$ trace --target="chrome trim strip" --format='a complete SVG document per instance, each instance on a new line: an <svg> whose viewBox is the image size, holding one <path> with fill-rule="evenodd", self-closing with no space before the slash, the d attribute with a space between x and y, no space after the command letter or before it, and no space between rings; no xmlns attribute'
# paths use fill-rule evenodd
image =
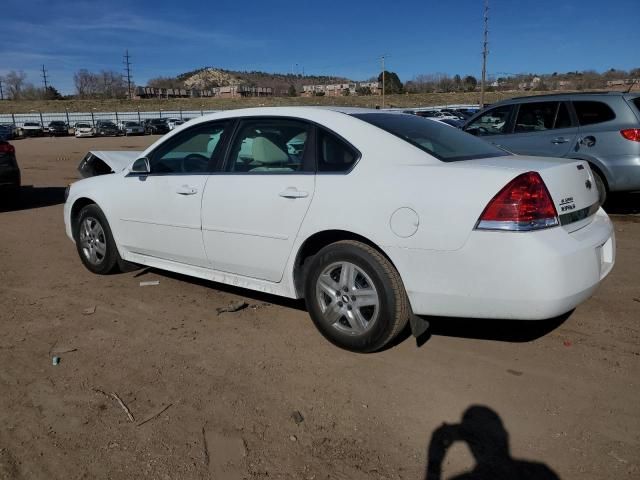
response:
<svg viewBox="0 0 640 480"><path fill-rule="evenodd" d="M560 224L564 226L573 223L583 220L589 217L597 212L600 207L599 201L590 206L579 210L563 214L559 216Z"/></svg>

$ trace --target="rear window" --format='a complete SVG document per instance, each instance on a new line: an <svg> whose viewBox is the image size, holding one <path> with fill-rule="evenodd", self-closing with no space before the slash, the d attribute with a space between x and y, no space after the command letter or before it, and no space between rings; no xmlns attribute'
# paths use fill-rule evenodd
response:
<svg viewBox="0 0 640 480"><path fill-rule="evenodd" d="M578 119L580 125L582 126L605 122L615 119L615 114L611 108L606 103L594 101L574 101L573 103Z"/></svg>
<svg viewBox="0 0 640 480"><path fill-rule="evenodd" d="M482 140L455 128L430 119L422 118L412 115L384 113L365 113L352 115L353 116L378 127L394 135L399 137L442 161L449 162L510 155L504 151Z"/></svg>

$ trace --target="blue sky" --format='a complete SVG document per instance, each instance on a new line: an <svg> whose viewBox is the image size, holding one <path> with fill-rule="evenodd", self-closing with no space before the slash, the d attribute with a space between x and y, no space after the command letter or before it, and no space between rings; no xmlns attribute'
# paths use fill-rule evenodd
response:
<svg viewBox="0 0 640 480"><path fill-rule="evenodd" d="M40 83L39 67L45 63L52 84L65 93L73 93L73 73L80 68L122 70L122 57L127 47L131 53L134 78L137 84L144 84L149 77L174 75L203 66L276 72L304 71L310 74L336 74L358 80L371 77L379 72L380 54L387 54L387 70L396 71L404 82L421 73L472 74L478 76L481 70L482 0L406 0L402 2L352 1L267 0L263 2L215 0L1 0L3 41L0 45L0 76L11 69L24 70L32 83ZM593 0L490 0L490 51L488 70L490 74L566 71L587 69L632 68L640 66L637 50L640 40L638 0L597 1Z"/></svg>

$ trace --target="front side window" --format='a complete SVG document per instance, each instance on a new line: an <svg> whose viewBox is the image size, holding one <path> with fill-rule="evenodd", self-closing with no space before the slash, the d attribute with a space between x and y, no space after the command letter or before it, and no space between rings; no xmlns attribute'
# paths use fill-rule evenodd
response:
<svg viewBox="0 0 640 480"><path fill-rule="evenodd" d="M511 105L502 106L496 107L482 114L465 128L465 131L474 135L481 136L485 136L503 134L507 133L509 118L512 109Z"/></svg>
<svg viewBox="0 0 640 480"><path fill-rule="evenodd" d="M579 124L582 126L605 122L615 118L615 114L611 108L606 103L594 101L574 101L573 103L578 119Z"/></svg>
<svg viewBox="0 0 640 480"><path fill-rule="evenodd" d="M304 158L311 130L309 125L301 121L285 119L266 119L262 120L248 120L242 122L233 143L225 170L229 172L244 173L290 173L304 170Z"/></svg>
<svg viewBox="0 0 640 480"><path fill-rule="evenodd" d="M437 121L410 115L386 113L355 114L354 116L374 125L402 139L442 161L449 162L503 156L510 154L483 140L463 132L455 128Z"/></svg>
<svg viewBox="0 0 640 480"><path fill-rule="evenodd" d="M197 125L185 131L160 146L150 157L151 174L205 173L213 170L221 157L221 141L227 122L212 123Z"/></svg>

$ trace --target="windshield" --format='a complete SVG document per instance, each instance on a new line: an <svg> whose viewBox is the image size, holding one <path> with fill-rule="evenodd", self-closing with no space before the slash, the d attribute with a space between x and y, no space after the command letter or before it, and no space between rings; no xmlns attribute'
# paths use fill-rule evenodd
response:
<svg viewBox="0 0 640 480"><path fill-rule="evenodd" d="M84 123L80 123L76 125L76 128L90 128L92 127L88 124Z"/></svg>
<svg viewBox="0 0 640 480"><path fill-rule="evenodd" d="M353 116L378 127L408 142L442 161L449 162L492 157L505 156L509 154L478 138L445 124L412 115L384 113L366 113L362 114L354 114Z"/></svg>
<svg viewBox="0 0 640 480"><path fill-rule="evenodd" d="M39 123L27 122L23 124L25 125L23 126L35 126L39 127L40 125Z"/></svg>
<svg viewBox="0 0 640 480"><path fill-rule="evenodd" d="M126 121L125 126L130 127L135 127L140 125L136 122L127 122Z"/></svg>

